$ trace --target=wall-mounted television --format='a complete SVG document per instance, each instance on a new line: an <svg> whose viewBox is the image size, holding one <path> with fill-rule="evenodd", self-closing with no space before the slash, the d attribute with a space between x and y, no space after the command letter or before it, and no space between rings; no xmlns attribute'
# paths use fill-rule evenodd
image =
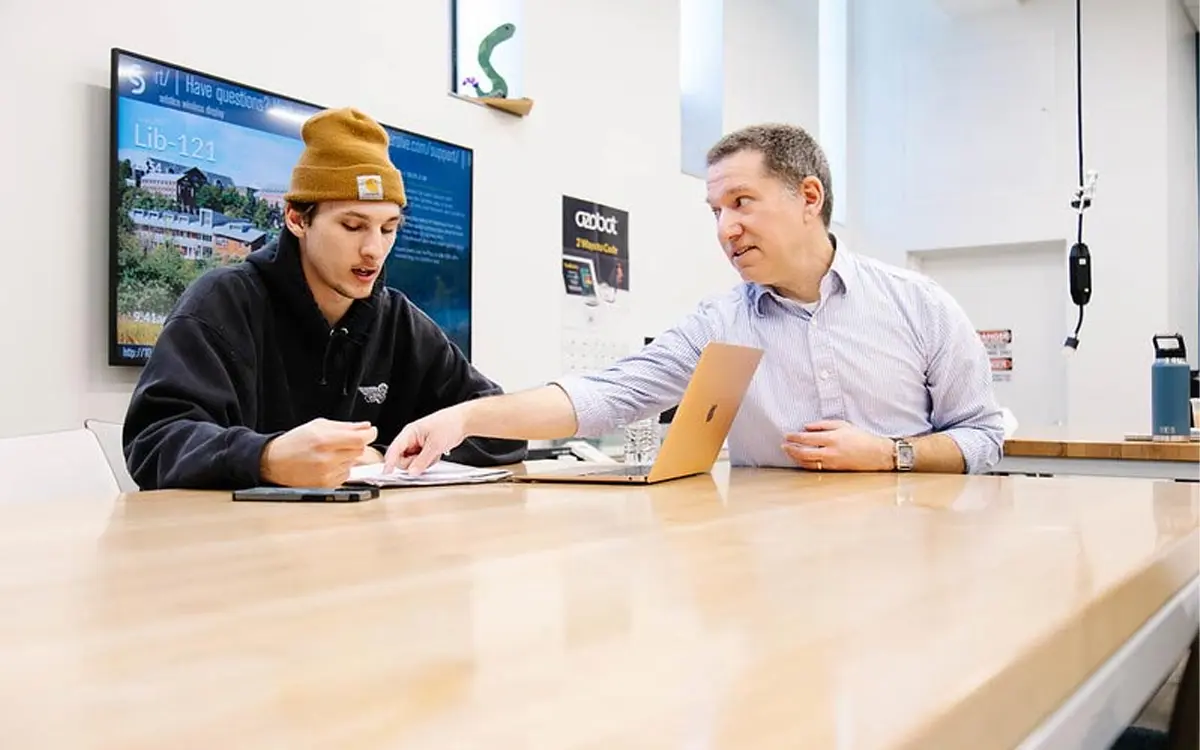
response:
<svg viewBox="0 0 1200 750"><path fill-rule="evenodd" d="M283 226L283 201L293 166L302 152L301 125L323 107L120 49L111 50L111 69L109 365L141 365L147 361L167 316L185 288L203 272L223 264L237 263L276 237ZM431 317L469 359L471 355L473 149L385 125L389 134L391 159L403 174L408 200L404 223L386 263L385 283L399 290Z"/></svg>

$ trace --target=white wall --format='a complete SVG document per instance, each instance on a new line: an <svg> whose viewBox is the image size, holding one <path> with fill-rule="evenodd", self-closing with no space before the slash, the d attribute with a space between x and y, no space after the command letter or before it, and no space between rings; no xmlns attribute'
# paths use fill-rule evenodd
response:
<svg viewBox="0 0 1200 750"><path fill-rule="evenodd" d="M7 360L0 376L0 435L77 427L87 415L120 420L138 371L105 366L107 242L108 49L117 46L328 106L355 105L387 123L467 145L476 149L474 349L478 366L510 389L534 385L559 369L560 196L564 191L631 211L631 275L637 315L651 334L673 322L702 296L737 281L717 247L701 181L679 172L679 0L526 0L524 90L536 102L531 117L519 119L448 97L448 11L445 3L343 1L331 19L329 3L295 2L284 13L265 3L212 0L198 18L193 5L57 2L4 4L0 21L0 101L20 104L0 121L10 179L0 181L0 202L11 275L0 280L0 318L8 321ZM765 117L816 124L815 63L806 52L792 70L783 53L785 44L816 52L815 0L793 3L754 0L729 4L727 56L738 66L728 76L727 124ZM747 80L768 67L774 77L765 99L750 95ZM786 24L772 23L781 8L792 8ZM518 275L515 260L532 264ZM70 16L78 31L62 25Z"/></svg>
<svg viewBox="0 0 1200 750"><path fill-rule="evenodd" d="M724 124L727 131L758 122L780 121L802 126L816 135L818 127L818 0L725 0L724 94L725 108Z"/></svg>
<svg viewBox="0 0 1200 750"><path fill-rule="evenodd" d="M1013 368L994 383L995 395L1000 404L1018 415L1020 434L1041 434L1060 429L1066 422L1067 367L1061 354L1063 331L1045 326L1045 320L1057 317L1061 310L1061 291L1067 283L1066 269L1060 259L1066 251L1064 242L1042 242L1019 245L1001 245L965 248L948 248L913 254L914 266L936 280L957 299L978 330L1010 330L1013 339L1007 349ZM1021 299L1021 304L1013 305L1012 299Z"/></svg>
<svg viewBox="0 0 1200 750"><path fill-rule="evenodd" d="M1165 145L1169 167L1167 194L1168 271L1171 281L1168 288L1168 319L1184 336L1189 349L1189 359L1194 369L1200 361L1200 313L1198 255L1200 232L1198 225L1197 123L1196 28L1182 3L1168 3L1167 22L1167 137Z"/></svg>
<svg viewBox="0 0 1200 750"><path fill-rule="evenodd" d="M1074 214L1069 205L1076 185L1074 1L1031 0L996 10L949 15L936 0L853 0L851 11L850 171L851 197L848 220L858 247L903 265L909 250L1008 244L1075 239ZM1149 367L1153 332L1192 324L1190 345L1195 351L1195 222L1195 98L1172 102L1186 86L1195 87L1195 71L1167 41L1174 40L1178 0L1091 0L1083 5L1084 114L1086 166L1101 173L1095 204L1086 214L1085 239L1094 257L1093 298L1087 308L1080 348L1069 364L1068 427L1079 432L1113 436L1149 427ZM1065 336L1075 322L1066 287L1062 288L1062 318L1044 321Z"/></svg>

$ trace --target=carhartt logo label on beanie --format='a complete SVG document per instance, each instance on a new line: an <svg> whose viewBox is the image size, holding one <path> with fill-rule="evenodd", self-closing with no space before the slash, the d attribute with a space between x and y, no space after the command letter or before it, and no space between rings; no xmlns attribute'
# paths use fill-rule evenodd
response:
<svg viewBox="0 0 1200 750"><path fill-rule="evenodd" d="M383 200L383 195L382 178L378 175L361 175L357 177L358 183L358 196L360 200Z"/></svg>
<svg viewBox="0 0 1200 750"><path fill-rule="evenodd" d="M307 120L301 129L306 148L292 171L291 187L284 199L294 202L351 201L357 200L386 201L406 206L406 198L401 174L392 162L388 152L389 139L386 131L374 120L354 107L322 111Z"/></svg>

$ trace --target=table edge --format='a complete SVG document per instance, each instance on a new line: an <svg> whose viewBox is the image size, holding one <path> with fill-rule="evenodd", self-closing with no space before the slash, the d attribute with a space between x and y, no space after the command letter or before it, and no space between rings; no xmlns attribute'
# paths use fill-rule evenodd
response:
<svg viewBox="0 0 1200 750"><path fill-rule="evenodd" d="M1005 670L991 676L976 689L930 717L896 745L904 750L934 747L1016 748L1063 705L1156 614L1200 575L1200 556L1195 555L1200 543L1200 527L1160 550L1153 562L1137 572L1116 582L1071 617L1071 621L1056 627L1006 665ZM1060 655L1091 647L1079 676L1069 678L1071 684L1065 688L1048 684L1043 678L1045 670L1029 669L1032 664L1058 664L1071 663Z"/></svg>

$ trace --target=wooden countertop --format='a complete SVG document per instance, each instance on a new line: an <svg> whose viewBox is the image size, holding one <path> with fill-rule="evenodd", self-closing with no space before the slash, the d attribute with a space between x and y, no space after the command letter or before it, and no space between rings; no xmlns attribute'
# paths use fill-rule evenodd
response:
<svg viewBox="0 0 1200 750"><path fill-rule="evenodd" d="M0 501L0 733L6 746L103 750L179 748L813 748L1011 748L1051 712L1150 615L1198 573L1200 485L1124 478L818 474L719 467L712 474L644 488L504 484L391 491L378 500L350 505L232 503L226 493L168 492L52 503L14 499Z"/></svg>
<svg viewBox="0 0 1200 750"><path fill-rule="evenodd" d="M1120 437L1112 438L1066 434L1058 434L1051 431L1044 434L1016 435L1005 442L1004 452L1005 456L1131 460L1183 461L1200 462L1200 441L1177 442L1128 441Z"/></svg>

